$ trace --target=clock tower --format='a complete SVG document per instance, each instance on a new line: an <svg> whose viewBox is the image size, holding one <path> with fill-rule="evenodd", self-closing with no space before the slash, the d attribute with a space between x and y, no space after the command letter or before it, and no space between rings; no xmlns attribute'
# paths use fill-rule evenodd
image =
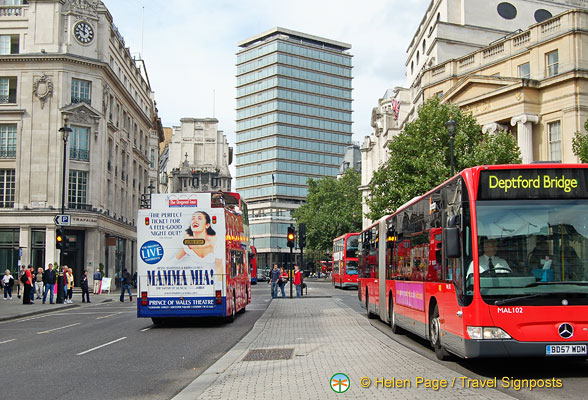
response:
<svg viewBox="0 0 588 400"><path fill-rule="evenodd" d="M62 13L65 21L63 34L68 52L74 53L93 58L97 57L97 36L99 29L99 23L100 19L98 13L100 2L96 0L65 0L62 9Z"/></svg>

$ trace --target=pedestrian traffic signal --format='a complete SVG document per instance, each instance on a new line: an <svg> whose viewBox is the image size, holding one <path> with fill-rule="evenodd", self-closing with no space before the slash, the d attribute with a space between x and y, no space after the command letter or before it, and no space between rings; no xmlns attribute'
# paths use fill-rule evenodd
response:
<svg viewBox="0 0 588 400"><path fill-rule="evenodd" d="M60 250L64 250L65 248L65 244L66 242L64 233L62 229L57 229L56 232L56 248Z"/></svg>
<svg viewBox="0 0 588 400"><path fill-rule="evenodd" d="M306 245L306 227L304 223L300 223L299 226L299 246L300 248L304 248Z"/></svg>
<svg viewBox="0 0 588 400"><path fill-rule="evenodd" d="M291 248L294 248L295 246L295 229L293 226L289 226L291 227L288 227L287 240L287 246Z"/></svg>

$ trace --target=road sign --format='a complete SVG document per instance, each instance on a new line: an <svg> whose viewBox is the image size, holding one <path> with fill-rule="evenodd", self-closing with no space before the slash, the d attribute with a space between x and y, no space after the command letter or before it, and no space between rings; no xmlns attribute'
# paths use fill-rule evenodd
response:
<svg viewBox="0 0 588 400"><path fill-rule="evenodd" d="M60 226L70 226L71 224L71 216L62 214L63 215L56 215L54 219L55 225Z"/></svg>

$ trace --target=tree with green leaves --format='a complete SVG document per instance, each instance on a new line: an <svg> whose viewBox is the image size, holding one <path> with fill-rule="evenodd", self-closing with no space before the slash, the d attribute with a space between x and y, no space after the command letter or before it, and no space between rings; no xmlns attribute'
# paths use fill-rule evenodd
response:
<svg viewBox="0 0 588 400"><path fill-rule="evenodd" d="M516 164L521 162L520 151L513 136L504 130L494 134L483 133L472 113L463 112L455 105L442 103L436 96L426 101L418 110L418 117L405 125L404 131L392 138L389 144L389 160L375 172L369 185L370 195L366 200L370 210L367 217L374 220L392 212L400 206L415 197L423 194L450 178L450 139L446 125L451 117L457 123L454 138L454 167L456 173L463 169L477 165Z"/></svg>
<svg viewBox="0 0 588 400"><path fill-rule="evenodd" d="M582 163L588 163L588 134L579 132L576 132L574 137L572 140L572 149L574 154L579 158ZM588 119L584 125L584 129L588 132Z"/></svg>
<svg viewBox="0 0 588 400"><path fill-rule="evenodd" d="M345 233L361 231L361 193L358 189L361 183L360 174L350 168L338 179L331 177L324 177L320 179L308 179L308 195L305 203L294 212L294 217L298 224L306 223L307 250L318 250L324 253L332 250L332 242L334 238Z"/></svg>

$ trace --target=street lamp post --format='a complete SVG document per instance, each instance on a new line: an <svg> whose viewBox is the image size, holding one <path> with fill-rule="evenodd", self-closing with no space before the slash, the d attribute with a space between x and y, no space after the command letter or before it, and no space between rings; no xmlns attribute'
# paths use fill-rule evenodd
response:
<svg viewBox="0 0 588 400"><path fill-rule="evenodd" d="M444 123L448 130L450 141L450 154L451 176L455 175L454 174L454 148L453 150L455 131L457 123L453 119L451 115L450 114L450 119L448 122Z"/></svg>
<svg viewBox="0 0 588 400"><path fill-rule="evenodd" d="M66 172L67 150L67 143L69 135L72 130L67 124L67 119L65 119L63 128L58 129L62 134L64 144L63 151L63 164L62 187L62 198L61 215L65 214L65 201L66 191L65 187L66 181ZM63 253L64 251L63 247L60 251L60 268L58 274L57 297L56 302L60 304L64 303L64 293L63 270ZM62 246L66 246L65 242Z"/></svg>

